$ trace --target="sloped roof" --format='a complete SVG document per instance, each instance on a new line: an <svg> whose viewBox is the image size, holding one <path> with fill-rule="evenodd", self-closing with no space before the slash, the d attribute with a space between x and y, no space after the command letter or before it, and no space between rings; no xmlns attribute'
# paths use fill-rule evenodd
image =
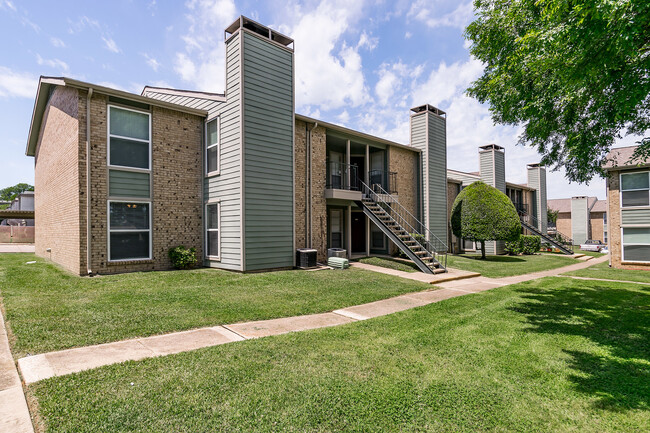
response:
<svg viewBox="0 0 650 433"><path fill-rule="evenodd" d="M142 90L142 96L152 98L158 100L185 106L192 108L204 110L210 112L220 105L224 103L226 99L224 94L166 88L147 86Z"/></svg>
<svg viewBox="0 0 650 433"><path fill-rule="evenodd" d="M557 211L560 213L571 213L571 206L572 198L565 198L561 199L551 199L547 200L547 207L552 210ZM588 197L588 209L592 212L607 212L607 200L600 200L596 197Z"/></svg>
<svg viewBox="0 0 650 433"><path fill-rule="evenodd" d="M630 161L634 152L639 146L630 146L612 149L606 157L606 161L603 167L606 170L610 169L642 167L650 165L650 160L642 161L636 161L632 162Z"/></svg>
<svg viewBox="0 0 650 433"><path fill-rule="evenodd" d="M598 200L593 207L592 206L591 212L607 212L607 208L608 208L607 204L607 200Z"/></svg>

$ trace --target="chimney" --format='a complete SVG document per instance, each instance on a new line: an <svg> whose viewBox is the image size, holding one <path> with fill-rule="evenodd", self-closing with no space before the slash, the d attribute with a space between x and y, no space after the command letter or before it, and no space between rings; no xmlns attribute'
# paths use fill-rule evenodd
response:
<svg viewBox="0 0 650 433"><path fill-rule="evenodd" d="M448 231L447 194L447 168L446 145L446 113L432 105L426 104L411 109L412 113L410 119L410 145L422 151L421 166L421 172L422 186L421 190L422 200L421 219L430 231L446 244Z"/></svg>
<svg viewBox="0 0 650 433"><path fill-rule="evenodd" d="M538 222L537 227L542 233L547 233L547 196L546 175L546 171L544 166L538 163L534 164L529 164L527 167L528 186L536 190L534 195L531 212Z"/></svg>
<svg viewBox="0 0 650 433"><path fill-rule="evenodd" d="M479 147L479 163L480 179L487 184L496 188L505 194L506 192L505 169L505 149L502 147L495 144L484 145Z"/></svg>
<svg viewBox="0 0 650 433"><path fill-rule="evenodd" d="M585 243L589 235L589 216L588 197L584 196L577 196L571 198L571 229L572 233L571 236L575 245L577 245Z"/></svg>

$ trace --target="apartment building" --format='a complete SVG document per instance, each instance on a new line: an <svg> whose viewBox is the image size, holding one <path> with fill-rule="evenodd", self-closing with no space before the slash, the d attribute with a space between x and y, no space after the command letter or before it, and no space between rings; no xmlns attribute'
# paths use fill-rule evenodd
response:
<svg viewBox="0 0 650 433"><path fill-rule="evenodd" d="M548 199L548 209L558 213L556 223L551 227L549 227L549 233L557 232L564 234L572 239L574 245L578 245L582 244L587 240L599 240L606 244L608 243L607 228L607 200L600 200L596 197L577 196L572 198L554 199Z"/></svg>

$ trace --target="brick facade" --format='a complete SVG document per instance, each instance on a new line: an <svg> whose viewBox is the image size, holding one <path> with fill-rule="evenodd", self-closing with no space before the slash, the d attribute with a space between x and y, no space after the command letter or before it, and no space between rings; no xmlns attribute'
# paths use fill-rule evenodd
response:
<svg viewBox="0 0 650 433"><path fill-rule="evenodd" d="M408 212L417 217L418 213L418 179L420 154L412 151L394 146L388 146L388 171L397 173L396 189L399 202ZM394 254L398 251L398 247L391 242L390 254Z"/></svg>
<svg viewBox="0 0 650 433"><path fill-rule="evenodd" d="M80 263L80 201L83 200L80 188L79 169L80 165L79 156L80 149L79 134L80 125L79 120L79 93L76 89L60 87L53 92L45 112L35 156L35 219L37 226L35 237L36 255L52 260L73 273L82 273L82 267Z"/></svg>
<svg viewBox="0 0 650 433"><path fill-rule="evenodd" d="M318 250L318 261L324 262L327 258L327 212L325 195L326 175L326 129L322 127L317 127L308 132L307 127L311 129L314 125L307 125L304 121L296 120L295 129L295 229L296 248L305 248L309 246L310 240L306 239L308 222L306 218L306 190L308 183L306 178L307 150L307 134L311 134L311 227L312 231L311 238L311 248Z"/></svg>

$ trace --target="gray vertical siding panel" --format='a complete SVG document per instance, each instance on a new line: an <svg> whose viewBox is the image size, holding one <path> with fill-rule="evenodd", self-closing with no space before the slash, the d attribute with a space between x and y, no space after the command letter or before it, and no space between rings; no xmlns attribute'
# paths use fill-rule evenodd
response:
<svg viewBox="0 0 650 433"><path fill-rule="evenodd" d="M572 237L575 244L583 244L587 239L588 234L587 225L587 217L588 213L587 208L588 205L586 196L585 198L572 199L571 204L571 215Z"/></svg>
<svg viewBox="0 0 650 433"><path fill-rule="evenodd" d="M429 177L428 181L430 190L429 193L429 227L431 231L435 235L447 245L447 241L448 227L447 198L447 187L446 120L434 114L428 113L429 121Z"/></svg>
<svg viewBox="0 0 650 433"><path fill-rule="evenodd" d="M123 197L146 198L150 198L150 173L145 173L109 169L109 197Z"/></svg>
<svg viewBox="0 0 650 433"><path fill-rule="evenodd" d="M294 261L293 240L293 142L294 138L293 123L294 114L293 67L293 53L248 33L243 33L244 40L243 61L243 81L244 165L245 255L245 270L291 267Z"/></svg>
<svg viewBox="0 0 650 433"><path fill-rule="evenodd" d="M539 214L538 219L541 225L541 231L546 234L547 230L547 199L546 176L546 172L545 168L539 167L539 183L538 194L539 204L538 209Z"/></svg>
<svg viewBox="0 0 650 433"><path fill-rule="evenodd" d="M502 192L505 193L506 191L505 168L505 155L503 152L499 152L495 151L494 153L495 171L495 178L496 182L494 186Z"/></svg>
<svg viewBox="0 0 650 433"><path fill-rule="evenodd" d="M495 186L494 177L493 157L492 152L489 151L485 152L479 152L479 165L480 179L485 183L491 186Z"/></svg>

